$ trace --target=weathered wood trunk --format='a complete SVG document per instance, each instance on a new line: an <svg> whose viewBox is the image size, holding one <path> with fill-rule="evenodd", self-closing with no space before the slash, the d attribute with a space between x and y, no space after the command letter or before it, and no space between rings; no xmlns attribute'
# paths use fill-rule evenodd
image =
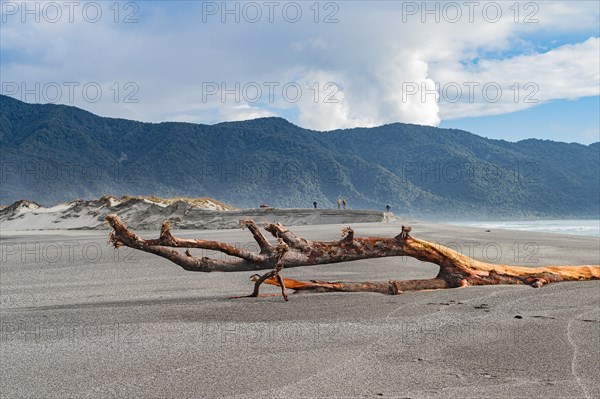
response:
<svg viewBox="0 0 600 399"><path fill-rule="evenodd" d="M400 234L394 237L355 237L352 228L344 228L342 240L324 242L307 240L299 237L279 224L267 224L264 229L278 239L278 244L272 245L263 235L253 220L240 221L241 226L249 228L261 251L254 253L217 241L175 238L171 235L168 221L163 222L159 239L142 239L129 230L116 215L109 215L106 219L113 229L108 240L116 247L126 246L166 258L189 271L209 272L218 271L222 272L272 270L262 276L254 275L255 289L251 296L257 296L260 284L265 283L280 286L286 299L285 288L301 291L328 292L376 292L388 294L397 294L407 291L464 287L472 285L517 284L526 284L537 287L556 282L600 279L600 265L529 267L512 266L492 264L472 259L452 249L410 236L410 227L403 226ZM328 264L392 256L407 256L439 265L441 269L435 278L415 280L392 280L385 282L333 282L313 281L305 282L282 278L280 273L283 268ZM219 251L238 259L221 260L192 257L188 251L182 253L173 248L197 248Z"/></svg>

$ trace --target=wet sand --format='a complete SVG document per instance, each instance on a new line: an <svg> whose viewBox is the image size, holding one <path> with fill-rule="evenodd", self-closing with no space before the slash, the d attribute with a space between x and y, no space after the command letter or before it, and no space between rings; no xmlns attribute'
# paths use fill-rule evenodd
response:
<svg viewBox="0 0 600 399"><path fill-rule="evenodd" d="M600 396L600 281L559 283L536 289L526 286L491 286L411 293L395 296L367 293L294 294L287 304L279 297L231 300L226 297L251 292L250 273L189 273L162 258L124 248L116 252L107 246L107 232L56 231L52 232L2 233L0 281L1 317L0 382L2 397L51 398L77 397L154 398L242 397L247 398L288 397L424 397L479 398L488 397L591 398ZM492 262L530 266L600 264L600 242L599 238L442 226L405 220L413 227L413 236L447 245L475 257ZM439 268L413 259L389 258L283 270L289 278L355 281L421 278L433 277ZM248 231L236 230L174 232L179 236L217 239L253 248ZM339 239L341 225L300 226L292 230L309 239ZM394 236L400 231L400 223L354 224L356 235ZM277 292L274 287L265 287L264 292ZM197 250L194 255L215 255ZM141 234L152 238L156 231Z"/></svg>

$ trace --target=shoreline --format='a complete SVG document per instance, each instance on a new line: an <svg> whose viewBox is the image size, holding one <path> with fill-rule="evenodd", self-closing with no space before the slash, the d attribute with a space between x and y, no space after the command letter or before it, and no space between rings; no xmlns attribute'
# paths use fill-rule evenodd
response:
<svg viewBox="0 0 600 399"><path fill-rule="evenodd" d="M595 237L600 237L600 219L545 219L543 220L517 220L495 221L459 221L450 223L446 222L447 224L464 227L511 230L512 231L525 231L549 234L560 234Z"/></svg>
<svg viewBox="0 0 600 399"><path fill-rule="evenodd" d="M403 224L411 226L416 225L427 226L431 228L438 226L450 228L463 228L486 234L486 230L538 234L554 236L570 236L596 238L600 238L600 235L596 235L565 233L554 232L536 229L512 229L505 226L495 226L491 224L514 223L521 223L521 221L506 222L502 221L491 221L487 222L471 221L457 222L443 221L435 222L402 216L397 216L392 213L390 218L384 215L385 221L377 222L368 221L364 222L357 221L322 223L284 224L285 227L295 230L299 228L303 230L311 227L328 226L342 228L348 226L359 228L363 226L369 228L373 226L381 226L385 227L396 225L400 229ZM25 236L50 236L55 235L74 236L79 234L89 236L108 233L112 230L108 226L101 229L97 228L45 229L13 230L0 228L0 237ZM207 234L212 232L233 231L241 229L237 226L233 227L202 229L175 226L171 230L185 236L196 233ZM159 228L139 228L131 227L134 232L146 235L159 232ZM552 222L576 222L585 219L553 219ZM243 218L246 214L235 216ZM537 222L532 219L531 223ZM599 220L589 220L595 222Z"/></svg>

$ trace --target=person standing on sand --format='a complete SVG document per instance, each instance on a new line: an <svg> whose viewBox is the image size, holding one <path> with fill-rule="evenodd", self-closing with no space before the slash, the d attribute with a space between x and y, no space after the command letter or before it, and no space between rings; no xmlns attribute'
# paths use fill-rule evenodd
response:
<svg viewBox="0 0 600 399"><path fill-rule="evenodd" d="M391 206L390 208L390 204L387 204L386 207L386 211L389 212L390 212Z"/></svg>
<svg viewBox="0 0 600 399"><path fill-rule="evenodd" d="M337 203L338 209L341 209L341 200L338 196Z"/></svg>
<svg viewBox="0 0 600 399"><path fill-rule="evenodd" d="M317 209L317 201L314 201L313 203L314 209Z"/></svg>
<svg viewBox="0 0 600 399"><path fill-rule="evenodd" d="M342 201L343 209L346 209L347 203L346 199L344 198Z"/></svg>

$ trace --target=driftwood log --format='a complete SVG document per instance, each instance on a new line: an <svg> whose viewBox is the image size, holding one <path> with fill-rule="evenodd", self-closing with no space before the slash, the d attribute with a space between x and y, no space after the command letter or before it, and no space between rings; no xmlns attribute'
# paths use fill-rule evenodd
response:
<svg viewBox="0 0 600 399"><path fill-rule="evenodd" d="M117 248L124 246L147 252L166 258L188 271L209 272L218 271L225 272L271 270L263 275L253 275L254 290L250 297L258 297L260 284L264 283L281 286L283 298L287 301L286 288L298 291L329 292L375 292L394 295L407 291L454 288L478 285L513 284L526 284L536 288L553 282L591 280L600 279L600 265L528 267L500 265L478 261L447 247L412 237L410 227L403 226L400 234L394 237L355 237L352 229L348 227L342 231L343 237L337 241L309 241L296 235L280 224L266 224L265 229L277 239L278 243L273 245L264 236L255 222L251 220L240 221L241 226L248 228L261 250L255 253L218 241L176 238L170 233L169 221L163 221L159 239L142 239L127 228L116 214L106 216L106 220L113 229L108 240ZM385 282L344 282L300 281L282 278L281 273L282 268L318 265L392 256L407 256L439 265L440 269L436 278L411 280L392 280ZM234 258L220 260L204 257L193 257L187 250L183 253L173 248L196 248L221 252Z"/></svg>

